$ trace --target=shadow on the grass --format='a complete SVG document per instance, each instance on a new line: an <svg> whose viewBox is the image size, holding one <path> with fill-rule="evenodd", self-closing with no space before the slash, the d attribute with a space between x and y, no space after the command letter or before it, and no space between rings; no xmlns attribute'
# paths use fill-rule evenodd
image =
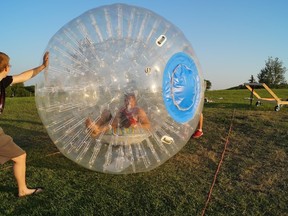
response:
<svg viewBox="0 0 288 216"><path fill-rule="evenodd" d="M15 187L10 186L6 186L0 185L0 189L1 193L6 192L4 193L14 194L16 197L17 193L17 188Z"/></svg>
<svg viewBox="0 0 288 216"><path fill-rule="evenodd" d="M207 108L222 108L235 109L233 108L238 109L253 109L254 111L255 107L255 106L249 104L237 103L205 103L204 107Z"/></svg>
<svg viewBox="0 0 288 216"><path fill-rule="evenodd" d="M4 119L1 119L2 124L4 122L9 122L11 124L15 123L19 124L18 123L20 124L23 123L27 123L35 125L42 125L42 123L38 121L32 121L28 120L30 121L25 120L15 119L8 119L2 118Z"/></svg>
<svg viewBox="0 0 288 216"><path fill-rule="evenodd" d="M260 106L256 106L255 104L250 105L249 103L245 104L241 103L229 103L225 102L227 103L205 103L204 108L213 108L230 109L248 110L253 110L258 111L256 110L263 111L275 111L275 108L276 104L265 104ZM278 111L287 110L287 106L282 106L280 110Z"/></svg>

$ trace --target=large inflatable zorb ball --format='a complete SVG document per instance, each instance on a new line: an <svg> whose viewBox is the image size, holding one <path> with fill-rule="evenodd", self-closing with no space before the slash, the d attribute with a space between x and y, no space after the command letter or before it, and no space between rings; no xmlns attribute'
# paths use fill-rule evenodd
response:
<svg viewBox="0 0 288 216"><path fill-rule="evenodd" d="M117 174L143 172L156 168L174 155L187 143L197 126L203 105L204 82L197 59L189 42L178 28L162 17L147 9L121 4L114 4L93 9L86 12L63 26L50 40L47 49L50 53L50 63L48 69L41 75L36 87L36 104L41 119L50 137L62 154L76 163L89 169L101 172Z"/></svg>

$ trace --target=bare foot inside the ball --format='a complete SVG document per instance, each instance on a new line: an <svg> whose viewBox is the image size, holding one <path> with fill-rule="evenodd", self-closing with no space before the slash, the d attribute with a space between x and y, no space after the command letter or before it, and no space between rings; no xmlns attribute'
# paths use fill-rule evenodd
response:
<svg viewBox="0 0 288 216"><path fill-rule="evenodd" d="M94 122L89 118L87 118L85 122L86 126L91 132L91 135L92 137L96 137L102 132L99 130L99 126L96 125L95 122Z"/></svg>

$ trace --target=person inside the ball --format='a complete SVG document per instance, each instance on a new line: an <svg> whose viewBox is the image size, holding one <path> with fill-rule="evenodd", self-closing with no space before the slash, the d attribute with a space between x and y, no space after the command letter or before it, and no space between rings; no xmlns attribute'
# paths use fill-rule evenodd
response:
<svg viewBox="0 0 288 216"><path fill-rule="evenodd" d="M137 102L136 97L134 93L129 93L124 95L124 105L119 111L113 119L113 117L110 111L106 109L102 112L98 121L94 122L88 117L85 122L87 128L91 131L91 136L96 137L100 135L100 134L112 129L113 127L113 131L119 128L131 128L135 129L136 128L147 129L147 130L151 128L150 122L146 113L143 109L137 106Z"/></svg>

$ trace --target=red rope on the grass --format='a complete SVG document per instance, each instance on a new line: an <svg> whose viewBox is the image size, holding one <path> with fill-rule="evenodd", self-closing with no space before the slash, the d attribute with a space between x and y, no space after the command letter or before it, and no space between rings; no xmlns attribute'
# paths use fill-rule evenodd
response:
<svg viewBox="0 0 288 216"><path fill-rule="evenodd" d="M233 121L234 119L235 110L234 108L230 126L226 140L222 154L218 166L216 170L212 184L209 191L205 205L202 211L202 212L201 216L204 216L205 214L205 212L210 201L212 193L217 177L220 170L220 168L223 162L225 154L229 141L230 134L232 130Z"/></svg>

